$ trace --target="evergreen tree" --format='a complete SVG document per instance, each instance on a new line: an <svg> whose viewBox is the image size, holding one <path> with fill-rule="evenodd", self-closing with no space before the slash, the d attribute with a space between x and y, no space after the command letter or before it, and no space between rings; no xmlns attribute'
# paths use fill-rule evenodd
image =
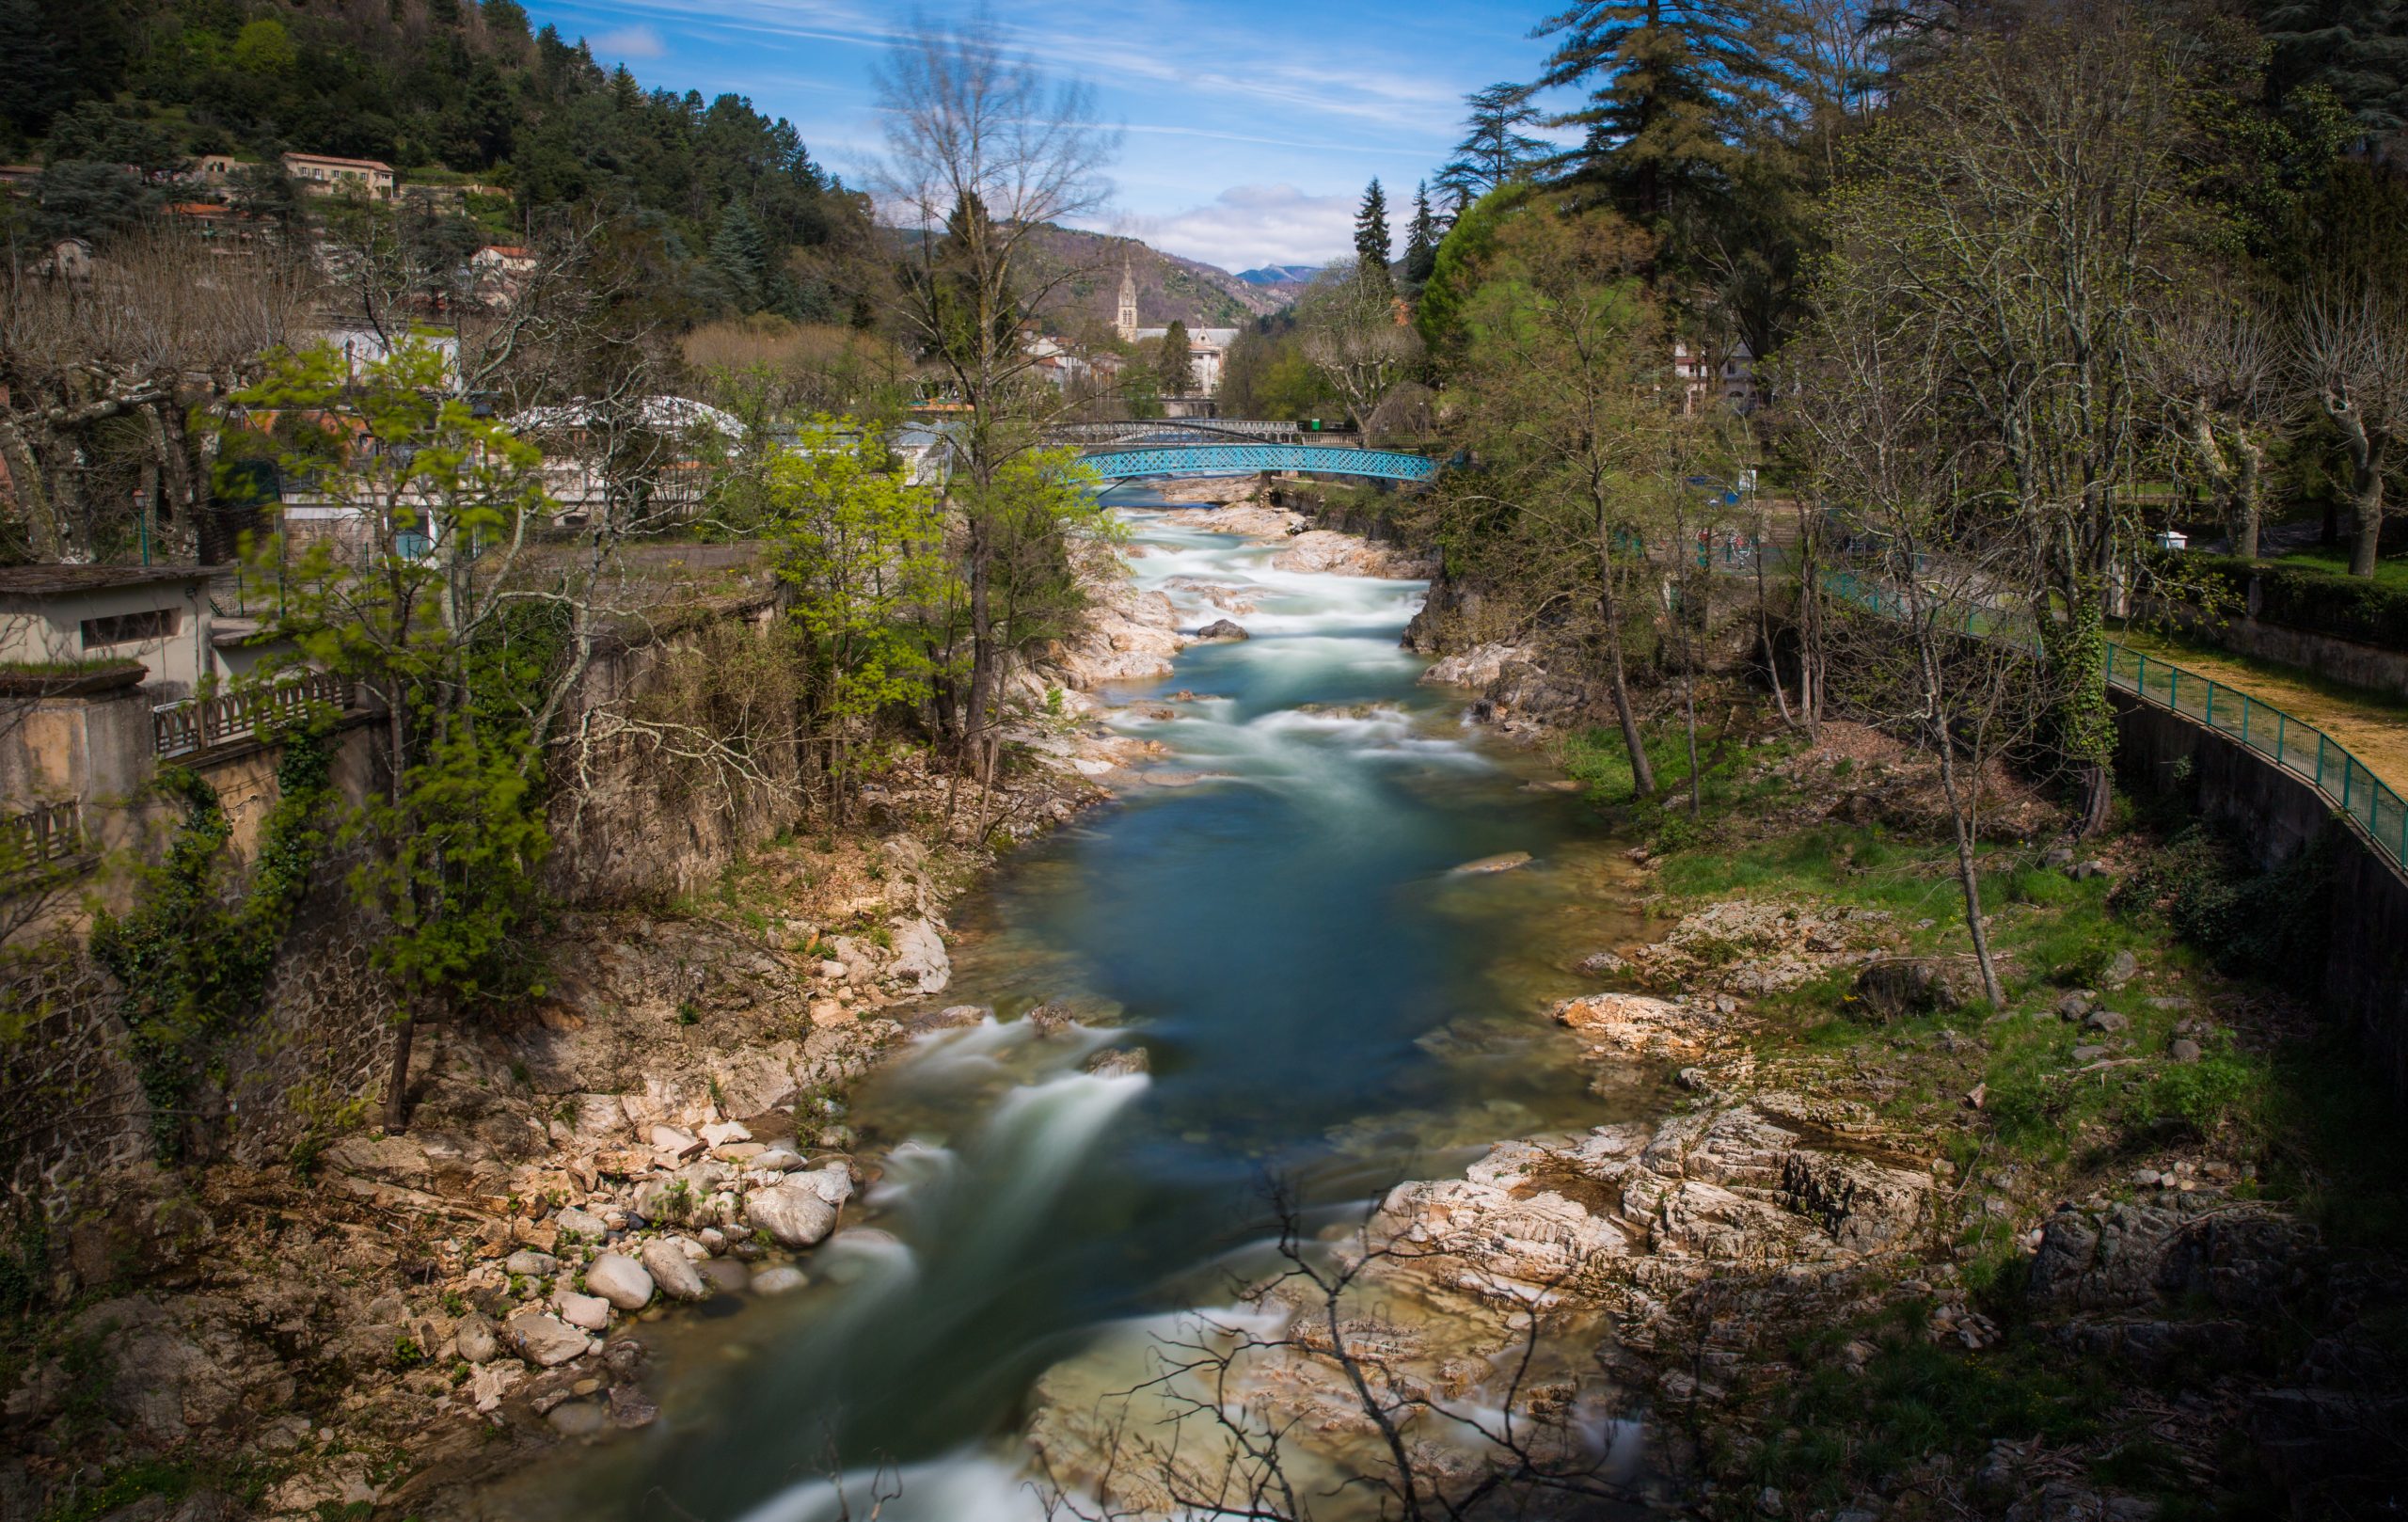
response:
<svg viewBox="0 0 2408 1522"><path fill-rule="evenodd" d="M767 305L767 289L771 271L768 243L743 198L733 199L723 212L710 246L710 257L739 310L755 312Z"/></svg>
<svg viewBox="0 0 2408 1522"><path fill-rule="evenodd" d="M1548 154L1548 145L1523 130L1541 121L1541 112L1531 103L1532 87L1500 82L1464 97L1468 109L1464 138L1455 145L1453 157L1439 170L1439 184L1453 198L1457 212L1501 184L1532 172Z"/></svg>
<svg viewBox="0 0 2408 1522"><path fill-rule="evenodd" d="M1588 87L1590 103L1555 120L1587 128L1579 175L1603 183L1624 209L1649 221L1662 217L1684 188L1739 161L1742 135L1778 114L1793 71L1787 60L1790 23L1777 6L1751 0L1581 0L1538 27L1538 35L1560 38L1539 87Z"/></svg>
<svg viewBox="0 0 2408 1522"><path fill-rule="evenodd" d="M1196 389L1191 340L1183 321L1174 318L1169 324L1162 340L1158 368L1162 391L1168 395L1188 395Z"/></svg>
<svg viewBox="0 0 2408 1522"><path fill-rule="evenodd" d="M1369 183L1356 215L1354 240L1358 263L1366 277L1386 283L1389 280L1388 269L1392 242L1384 190L1376 176Z"/></svg>
<svg viewBox="0 0 2408 1522"><path fill-rule="evenodd" d="M1404 277L1408 286L1418 292L1434 270L1441 234L1430 202L1427 185L1425 182L1417 185L1414 215L1409 228L1404 262Z"/></svg>

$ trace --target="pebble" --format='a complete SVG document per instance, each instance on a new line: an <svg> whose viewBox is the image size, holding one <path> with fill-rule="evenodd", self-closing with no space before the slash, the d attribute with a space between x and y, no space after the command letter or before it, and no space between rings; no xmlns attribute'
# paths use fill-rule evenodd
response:
<svg viewBox="0 0 2408 1522"><path fill-rule="evenodd" d="M759 1270L752 1275L750 1287L754 1292L765 1295L784 1294L804 1287L809 1281L801 1270L791 1265L782 1264Z"/></svg>
<svg viewBox="0 0 2408 1522"><path fill-rule="evenodd" d="M503 1267L509 1274L529 1277L547 1277L556 1273L560 1266L558 1259L551 1255L528 1249L522 1249L510 1254L504 1260Z"/></svg>
<svg viewBox="0 0 2408 1522"><path fill-rule="evenodd" d="M552 1222L561 1232L573 1235L586 1242L598 1243L606 1236L610 1229L604 1218L576 1207L566 1207L556 1213Z"/></svg>
<svg viewBox="0 0 2408 1522"><path fill-rule="evenodd" d="M471 1315L461 1322L455 1333L455 1347L460 1357L472 1365L482 1365L492 1359L498 1351L498 1344L490 1324L482 1315Z"/></svg>
<svg viewBox="0 0 2408 1522"><path fill-rule="evenodd" d="M601 1404L589 1401L572 1401L555 1406L545 1419L562 1435L574 1437L590 1435L602 1430L607 1420L607 1412Z"/></svg>
<svg viewBox="0 0 2408 1522"><path fill-rule="evenodd" d="M606 1330L610 1323L611 1307L608 1301L598 1296L563 1290L555 1294L554 1301L560 1318L572 1326L594 1332Z"/></svg>
<svg viewBox="0 0 2408 1522"><path fill-rule="evenodd" d="M2169 1044L2168 1056L2177 1064L2190 1064L2198 1062L2202 1056L2202 1049L2197 1042L2187 1038L2178 1038Z"/></svg>

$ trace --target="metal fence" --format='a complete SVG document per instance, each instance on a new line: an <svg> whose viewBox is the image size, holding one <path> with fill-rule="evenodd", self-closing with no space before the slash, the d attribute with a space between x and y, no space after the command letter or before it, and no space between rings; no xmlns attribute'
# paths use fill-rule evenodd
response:
<svg viewBox="0 0 2408 1522"><path fill-rule="evenodd" d="M348 706L349 684L339 676L311 671L293 678L217 696L161 706L153 710L154 751L162 758L182 755L273 731L279 723L304 717L312 706L325 706L340 710Z"/></svg>
<svg viewBox="0 0 2408 1522"><path fill-rule="evenodd" d="M2408 864L2408 802L2325 733L2256 698L2200 674L2113 642L2108 645L2108 682L2173 709L2230 737L2312 785L2366 831L2374 843L2398 863Z"/></svg>

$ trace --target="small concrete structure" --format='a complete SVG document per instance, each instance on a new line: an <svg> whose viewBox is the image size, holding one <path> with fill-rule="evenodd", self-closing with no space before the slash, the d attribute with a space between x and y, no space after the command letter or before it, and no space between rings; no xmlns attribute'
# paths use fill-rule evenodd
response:
<svg viewBox="0 0 2408 1522"><path fill-rule="evenodd" d="M146 684L165 699L195 694L203 675L214 671L208 589L213 568L189 563L144 566L46 564L0 568L0 661L32 667L108 660L138 662L149 669Z"/></svg>

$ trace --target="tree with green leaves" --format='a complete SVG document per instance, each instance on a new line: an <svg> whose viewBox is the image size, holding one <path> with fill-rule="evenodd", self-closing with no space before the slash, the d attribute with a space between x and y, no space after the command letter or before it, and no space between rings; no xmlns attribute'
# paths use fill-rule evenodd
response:
<svg viewBox="0 0 2408 1522"><path fill-rule="evenodd" d="M1465 132L1438 175L1439 186L1452 198L1456 215L1497 186L1529 176L1551 155L1550 145L1525 130L1540 123L1544 115L1532 103L1534 87L1500 82L1466 95Z"/></svg>
<svg viewBox="0 0 2408 1522"><path fill-rule="evenodd" d="M1359 205L1355 219L1354 246L1358 266L1366 277L1383 285L1390 283L1389 267L1392 239L1385 193L1376 176L1369 183Z"/></svg>
<svg viewBox="0 0 2408 1522"><path fill-rule="evenodd" d="M768 517L761 530L782 581L791 589L790 615L802 635L812 740L822 749L830 820L842 823L863 748L876 746L879 718L891 709L919 710L931 699L943 660L942 621L959 596L957 570L945 553L943 506L938 492L913 484L877 431L822 419L808 425L768 463L766 484Z"/></svg>
<svg viewBox="0 0 2408 1522"><path fill-rule="evenodd" d="M1169 324L1161 341L1157 369L1163 393L1180 397L1190 394L1196 388L1191 341L1184 321L1174 318Z"/></svg>
<svg viewBox="0 0 2408 1522"><path fill-rule="evenodd" d="M1417 293L1434 271L1441 234L1430 202L1427 182L1417 184L1414 214L1408 230L1403 270L1405 284Z"/></svg>
<svg viewBox="0 0 2408 1522"><path fill-rule="evenodd" d="M388 1128L405 1125L412 1037L422 1021L461 1017L527 989L537 971L526 959L524 929L541 903L536 872L550 845L544 806L546 758L571 694L614 613L599 594L617 549L649 509L639 494L611 493L594 509L577 547L540 543L561 512L547 493L541 452L457 391L443 351L416 339L357 362L325 346L286 355L241 399L251 407L312 416L345 443L341 468L318 470L319 491L340 511L338 533L295 550L269 542L253 552L261 600L278 609L268 630L290 641L299 660L360 687L385 714L386 786L350 810L341 837L360 849L348 883L356 903L382 927L373 959L396 991L395 1052L384 1106Z"/></svg>

